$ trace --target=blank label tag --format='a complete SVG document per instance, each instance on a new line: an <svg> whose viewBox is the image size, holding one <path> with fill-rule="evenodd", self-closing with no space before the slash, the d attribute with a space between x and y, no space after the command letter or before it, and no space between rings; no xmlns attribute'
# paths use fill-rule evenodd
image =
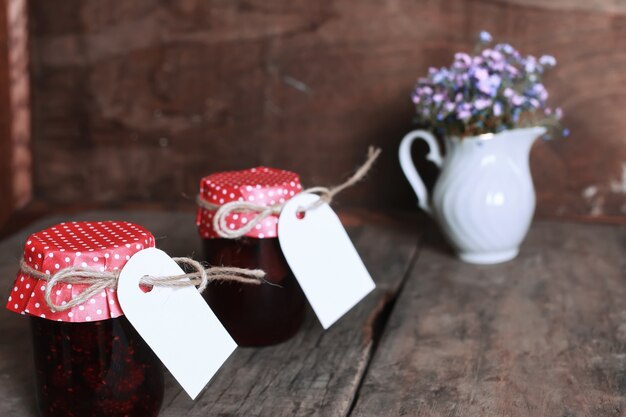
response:
<svg viewBox="0 0 626 417"><path fill-rule="evenodd" d="M300 194L289 200L282 210L278 221L278 235L281 248L289 265L322 325L326 329L346 313L370 292L374 289L375 285L339 219L327 203L308 211L302 219L297 217L297 211L320 199L316 194Z"/></svg>
<svg viewBox="0 0 626 417"><path fill-rule="evenodd" d="M196 397L234 350L237 345L222 325L194 286L180 287L153 287L150 292L144 293L139 286L140 279L144 276L166 276L181 275L185 272L164 252L155 248L148 248L136 253L126 264L120 274L118 285L118 299L126 317L192 399Z"/></svg>

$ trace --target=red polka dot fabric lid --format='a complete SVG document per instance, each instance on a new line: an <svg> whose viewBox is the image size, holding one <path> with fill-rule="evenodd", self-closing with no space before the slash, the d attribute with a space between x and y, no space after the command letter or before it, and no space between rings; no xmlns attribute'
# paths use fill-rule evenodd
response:
<svg viewBox="0 0 626 417"><path fill-rule="evenodd" d="M143 227L131 223L119 221L104 221L102 222L73 222L63 223L33 234L28 238L24 248L23 260L31 268L49 275L53 275L60 270L70 267L81 267L114 273L122 268L131 256L143 249L156 246L153 235ZM49 308L45 300L45 291L47 280L35 278L21 271L17 275L6 307L12 311L58 321L73 322L84 322L108 319L123 315L114 288L108 288L86 302L65 311L54 311ZM52 301L56 304L63 304L79 294L86 288L87 284L75 284L59 283L52 290Z"/></svg>
<svg viewBox="0 0 626 417"><path fill-rule="evenodd" d="M299 176L295 173L283 170L265 167L257 167L239 171L232 171L216 173L203 178L200 183L200 195L205 201L218 206L235 201L244 201L263 206L268 206L283 203L291 198L302 190ZM220 238L213 228L213 221L214 211L203 208L198 208L196 222L201 238ZM278 216L271 215L244 236L256 238L277 238L277 228ZM230 228L235 229L243 226L256 214L243 212L229 215L226 219Z"/></svg>

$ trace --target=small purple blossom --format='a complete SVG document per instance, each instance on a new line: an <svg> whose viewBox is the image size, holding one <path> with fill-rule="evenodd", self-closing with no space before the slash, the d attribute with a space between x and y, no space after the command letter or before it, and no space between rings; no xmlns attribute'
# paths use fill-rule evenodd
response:
<svg viewBox="0 0 626 417"><path fill-rule="evenodd" d="M486 68L478 67L470 67L469 72L470 76L473 76L476 80L481 81L486 80L489 76L489 72Z"/></svg>
<svg viewBox="0 0 626 417"><path fill-rule="evenodd" d="M474 107L478 110L482 110L486 108L491 106L492 102L491 100L483 98L479 98L474 101Z"/></svg>
<svg viewBox="0 0 626 417"><path fill-rule="evenodd" d="M514 106L521 106L523 103L524 105L525 100L523 96L516 94L511 98L511 104Z"/></svg>
<svg viewBox="0 0 626 417"><path fill-rule="evenodd" d="M526 72L531 73L536 72L538 68L536 58L532 56L528 56L526 59L525 63L524 68Z"/></svg>
<svg viewBox="0 0 626 417"><path fill-rule="evenodd" d="M493 41L492 35L488 32L483 30L479 34L479 40L480 42L485 44L490 43Z"/></svg>
<svg viewBox="0 0 626 417"><path fill-rule="evenodd" d="M493 106L493 113L495 117L497 117L501 116L503 111L502 104L499 102L495 102Z"/></svg>
<svg viewBox="0 0 626 417"><path fill-rule="evenodd" d="M548 93L543 84L539 83L538 83L532 86L532 94L534 94L537 98L543 102L547 100L548 96Z"/></svg>
<svg viewBox="0 0 626 417"><path fill-rule="evenodd" d="M505 64L504 70L511 78L515 78L518 76L519 72L519 70L514 66L509 64Z"/></svg>
<svg viewBox="0 0 626 417"><path fill-rule="evenodd" d="M467 110L458 110L456 115L458 119L463 121L468 120L471 116L471 112Z"/></svg>
<svg viewBox="0 0 626 417"><path fill-rule="evenodd" d="M554 111L555 117L560 120L563 116L563 113L561 108L556 108Z"/></svg>
<svg viewBox="0 0 626 417"><path fill-rule="evenodd" d="M509 44L499 44L494 47L495 50L501 51L506 54L509 55L514 54L512 53L516 52L514 48Z"/></svg>
<svg viewBox="0 0 626 417"><path fill-rule="evenodd" d="M442 102L444 99L444 95L440 93L438 93L433 95L433 102L438 104Z"/></svg>
<svg viewBox="0 0 626 417"><path fill-rule="evenodd" d="M549 55L544 55L539 58L539 63L543 66L548 67L552 67L556 66L556 60L553 56Z"/></svg>
<svg viewBox="0 0 626 417"><path fill-rule="evenodd" d="M502 81L500 76L496 74L493 74L484 79L480 80L477 84L478 90L484 94L492 97L496 95Z"/></svg>
<svg viewBox="0 0 626 417"><path fill-rule="evenodd" d="M455 53L455 65L456 65L461 68L465 68L469 66L471 64L472 60L470 56L466 53L459 52L461 53Z"/></svg>

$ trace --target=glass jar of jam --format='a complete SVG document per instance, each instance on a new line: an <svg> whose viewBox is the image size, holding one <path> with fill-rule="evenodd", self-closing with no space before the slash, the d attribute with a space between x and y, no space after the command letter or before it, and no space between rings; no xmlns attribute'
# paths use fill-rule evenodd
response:
<svg viewBox="0 0 626 417"><path fill-rule="evenodd" d="M147 247L154 247L154 238L145 228L126 222L74 222L60 224L29 236L25 246L23 263L7 305L10 310L30 316L35 364L38 407L41 417L154 417L158 415L163 398L164 386L163 365L123 315L114 288L108 288L82 303L64 310L63 305L81 293L89 285L59 281L52 289L52 302L61 308L56 309L48 304L44 295L49 278L63 269L74 267L112 272L119 270L133 254Z"/></svg>
<svg viewBox="0 0 626 417"><path fill-rule="evenodd" d="M213 206L217 209L221 205L235 201L246 201L262 206L270 206L283 203L302 189L298 175L292 172L263 167L245 170L217 173L201 179L200 198L207 203L198 209L197 222L199 233L203 240L204 260L215 266L225 265L244 268L259 268L266 272L266 280L271 284L253 285L230 282L210 283L203 295L212 309L237 343L242 346L261 346L275 344L286 340L295 335L302 324L305 312L305 297L282 253L277 236L277 215L270 215L239 239L221 238L212 225L215 212L205 206ZM237 211L228 215L225 220L229 228L236 229L246 225L258 213Z"/></svg>

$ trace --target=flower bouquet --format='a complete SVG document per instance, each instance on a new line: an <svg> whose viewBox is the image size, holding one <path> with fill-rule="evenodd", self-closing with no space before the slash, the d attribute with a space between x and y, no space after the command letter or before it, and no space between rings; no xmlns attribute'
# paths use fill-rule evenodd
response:
<svg viewBox="0 0 626 417"><path fill-rule="evenodd" d="M562 113L560 108L553 109L547 105L548 93L542 81L543 73L556 66L556 59L550 55L543 55L538 58L532 55L524 56L509 44L500 43L490 47L492 36L486 32L481 32L475 56L460 52L455 54L454 61L450 67L430 68L426 77L420 78L411 96L416 109L416 121L421 125L427 126L442 136L455 135L460 137L473 136L485 133L495 133L522 127L542 126L558 128ZM567 129L562 134L567 135Z"/></svg>

